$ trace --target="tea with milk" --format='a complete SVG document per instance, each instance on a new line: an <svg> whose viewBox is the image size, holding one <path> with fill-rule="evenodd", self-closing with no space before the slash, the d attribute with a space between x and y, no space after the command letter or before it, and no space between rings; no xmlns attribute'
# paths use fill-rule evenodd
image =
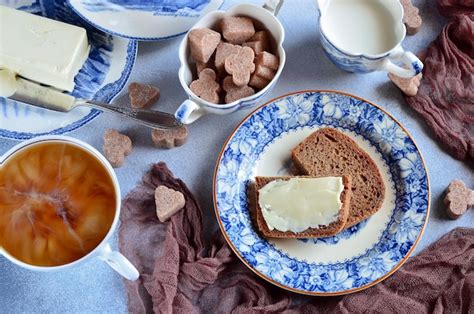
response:
<svg viewBox="0 0 474 314"><path fill-rule="evenodd" d="M325 32L328 38L334 45L351 53L374 54L379 54L390 50L396 46L398 42L398 38L395 30L393 26L395 22L391 13L385 5L383 0L331 0L325 12L324 21Z"/></svg>
<svg viewBox="0 0 474 314"><path fill-rule="evenodd" d="M75 145L58 141L59 142L38 143L25 147L5 160L0 169L0 246L13 257L25 263L37 266L59 266L75 261L91 252L106 236L113 222L117 203L113 181L104 165L90 153Z"/></svg>

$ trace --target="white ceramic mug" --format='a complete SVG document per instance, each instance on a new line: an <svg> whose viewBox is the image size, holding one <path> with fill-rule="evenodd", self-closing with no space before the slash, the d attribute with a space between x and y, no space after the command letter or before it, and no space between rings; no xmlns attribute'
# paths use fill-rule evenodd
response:
<svg viewBox="0 0 474 314"><path fill-rule="evenodd" d="M228 104L214 104L202 99L197 96L190 90L189 86L193 79L193 72L190 61L190 54L188 42L188 35L184 36L179 49L179 57L181 65L178 74L181 85L187 94L189 98L182 103L175 113L175 117L184 124L189 124L195 121L203 115L207 113L221 114L229 114L241 109L246 109L255 105L274 85L280 76L286 60L286 55L282 45L285 35L283 27L275 16L282 4L283 0L267 0L263 6L259 6L251 4L243 4L235 6L227 11L222 11L218 10L210 12L203 17L192 29L199 28L211 28L221 19L227 16L247 16L261 23L269 32L275 41L280 64L275 76L266 87L255 94L235 101Z"/></svg>
<svg viewBox="0 0 474 314"><path fill-rule="evenodd" d="M54 142L60 142L74 145L86 151L104 166L112 180L115 191L116 201L115 215L109 230L98 246L81 258L69 263L57 266L40 266L32 265L22 262L11 255L0 246L0 254L15 264L27 269L35 271L41 271L45 272L62 270L68 268L81 264L92 258L98 258L106 262L112 268L128 280L136 280L139 276L138 270L121 253L112 250L109 241L111 236L117 227L119 219L121 206L121 196L118 181L114 171L110 164L102 154L98 152L95 148L84 142L74 138L66 136L41 136L20 143L5 153L0 159L0 166L9 158L14 156L20 151L30 146L41 143Z"/></svg>
<svg viewBox="0 0 474 314"><path fill-rule="evenodd" d="M319 21L322 46L330 60L341 69L351 72L364 73L375 71L385 71L400 77L409 78L414 76L421 72L424 64L411 52L405 51L401 45L406 35L406 28L402 20L404 12L401 3L397 0L317 0L320 16ZM398 63L404 64L402 68Z"/></svg>

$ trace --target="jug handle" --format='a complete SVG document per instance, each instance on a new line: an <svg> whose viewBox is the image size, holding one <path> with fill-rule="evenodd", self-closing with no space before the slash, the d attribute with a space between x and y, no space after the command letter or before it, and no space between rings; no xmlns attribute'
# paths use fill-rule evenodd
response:
<svg viewBox="0 0 474 314"><path fill-rule="evenodd" d="M399 77L405 78L409 78L413 77L422 72L424 66L421 60L412 53L413 52L403 50L400 46L393 54L386 59L382 65L382 69ZM392 61L401 62L405 67L400 67Z"/></svg>
<svg viewBox="0 0 474 314"><path fill-rule="evenodd" d="M283 4L284 0L266 0L264 4L263 3L263 8L267 10L271 13L276 16L278 13L280 9Z"/></svg>

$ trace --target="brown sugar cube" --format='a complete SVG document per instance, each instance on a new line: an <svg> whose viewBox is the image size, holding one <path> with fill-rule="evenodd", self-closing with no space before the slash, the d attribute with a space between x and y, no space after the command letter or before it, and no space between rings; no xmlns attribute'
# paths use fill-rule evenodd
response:
<svg viewBox="0 0 474 314"><path fill-rule="evenodd" d="M215 63L214 57L211 56L211 57L208 62L204 63L205 62L196 61L196 73L198 76L200 72L206 68L209 68L215 70L214 61Z"/></svg>
<svg viewBox="0 0 474 314"><path fill-rule="evenodd" d="M153 104L159 100L160 96L160 89L154 86L132 82L128 88L130 103L132 108L138 109L150 107Z"/></svg>
<svg viewBox="0 0 474 314"><path fill-rule="evenodd" d="M250 82L249 80L249 85L259 90L263 89L265 87L269 84L270 80L265 79L258 76L254 73L251 77Z"/></svg>
<svg viewBox="0 0 474 314"><path fill-rule="evenodd" d="M121 134L117 131L113 129L109 129L104 133L103 140L104 140L103 149L104 155L106 158L114 168L121 167L123 164L126 156L130 154L132 150L132 142L128 136Z"/></svg>
<svg viewBox="0 0 474 314"><path fill-rule="evenodd" d="M159 220L163 222L169 219L169 218L180 210L183 209L186 203L184 196L181 192L167 187L163 185L159 185L155 190L155 199L156 213Z"/></svg>
<svg viewBox="0 0 474 314"><path fill-rule="evenodd" d="M409 35L413 35L417 33L421 27L422 23L422 19L419 13L419 9L412 4L411 0L400 0L401 5L402 4L404 11L403 21L406 26L408 36Z"/></svg>
<svg viewBox="0 0 474 314"><path fill-rule="evenodd" d="M221 20L221 28L223 37L230 43L235 44L241 44L245 42L255 34L255 30L252 19L245 17L226 17Z"/></svg>
<svg viewBox="0 0 474 314"><path fill-rule="evenodd" d="M264 51L262 43L258 41L253 41L251 42L247 42L242 44L242 46L247 47L249 47L254 51L255 55Z"/></svg>
<svg viewBox="0 0 474 314"><path fill-rule="evenodd" d="M278 70L279 66L279 58L276 56L268 52L264 51L256 56L256 60L255 63L262 66L266 67L274 71Z"/></svg>
<svg viewBox="0 0 474 314"><path fill-rule="evenodd" d="M230 55L238 53L242 48L241 46L235 45L228 43L224 42L220 42L216 49L215 62L215 66L216 70L220 73L224 72L225 63L225 59Z"/></svg>
<svg viewBox="0 0 474 314"><path fill-rule="evenodd" d="M191 54L195 60L207 63L215 50L220 41L221 35L217 32L207 28L202 28L200 29L194 29L189 32L188 39L190 47Z"/></svg>
<svg viewBox="0 0 474 314"><path fill-rule="evenodd" d="M261 65L259 64L257 64L254 74L255 75L262 78L267 80L270 81L274 78L275 74L275 72L269 68Z"/></svg>
<svg viewBox="0 0 474 314"><path fill-rule="evenodd" d="M269 51L270 49L270 43L269 36L267 31L258 31L248 40L249 41L244 43L241 45L249 47L253 49L256 55L263 52L264 51Z"/></svg>
<svg viewBox="0 0 474 314"><path fill-rule="evenodd" d="M238 86L243 86L248 85L250 78L250 74L255 71L255 64L253 63L254 57L254 53L252 49L248 47L243 47L239 53L231 55L225 59L225 69L227 73L231 74L234 84Z"/></svg>
<svg viewBox="0 0 474 314"><path fill-rule="evenodd" d="M405 94L408 96L414 96L417 94L421 81L422 77L422 73L420 73L415 76L411 78L402 78L397 76L390 73L389 72L388 76L391 81Z"/></svg>
<svg viewBox="0 0 474 314"><path fill-rule="evenodd" d="M248 86L244 86L240 87L234 84L233 80L231 76L227 76L223 81L223 89L224 89L226 93L225 98L225 103L230 103L245 97L255 94L255 90L252 88Z"/></svg>
<svg viewBox="0 0 474 314"><path fill-rule="evenodd" d="M279 58L271 53L265 51L258 54L255 59L256 66L253 74L249 83L249 85L258 89L264 88L276 75L275 71L279 68Z"/></svg>
<svg viewBox="0 0 474 314"><path fill-rule="evenodd" d="M216 75L214 70L207 68L199 72L199 78L191 82L190 87L191 91L196 95L201 98L212 103L219 103L219 97L220 85L216 81Z"/></svg>
<svg viewBox="0 0 474 314"><path fill-rule="evenodd" d="M186 126L182 126L178 128L166 129L153 129L151 133L153 143L157 147L170 149L174 147L181 146L185 143L187 139L188 133Z"/></svg>
<svg viewBox="0 0 474 314"><path fill-rule="evenodd" d="M268 33L269 32L262 30L264 31L259 31L254 34L248 41L249 42L260 42L262 46L263 51L270 51L270 37Z"/></svg>
<svg viewBox="0 0 474 314"><path fill-rule="evenodd" d="M448 216L452 219L458 219L461 215L465 213L470 206L474 206L474 191L470 189L465 185L463 181L459 180L453 180L449 185L447 189L445 198L444 202L447 206L447 212Z"/></svg>
<svg viewBox="0 0 474 314"><path fill-rule="evenodd" d="M208 67L208 63L200 62L201 61L196 61L196 73L199 77L199 73L203 70Z"/></svg>

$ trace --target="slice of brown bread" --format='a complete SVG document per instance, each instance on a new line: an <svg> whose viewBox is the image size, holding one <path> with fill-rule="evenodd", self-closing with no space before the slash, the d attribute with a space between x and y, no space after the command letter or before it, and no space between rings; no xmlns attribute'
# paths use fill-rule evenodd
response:
<svg viewBox="0 0 474 314"><path fill-rule="evenodd" d="M330 128L322 128L311 134L302 142L295 147L292 151L292 159L295 165L302 174L314 176L333 176L349 174L352 178L352 195L348 219L345 228L352 226L367 218L372 215L380 209L384 200L385 188L380 172L376 165L369 155L359 147L355 141L337 130Z"/></svg>
<svg viewBox="0 0 474 314"><path fill-rule="evenodd" d="M288 180L295 177L288 176L282 177L261 177L257 176L255 179L256 207L256 223L259 230L265 237L280 238L315 238L332 236L343 230L349 215L349 207L351 196L351 184L352 180L350 176L341 176L343 179L344 189L341 194L340 198L342 204L337 221L333 222L327 226L321 226L318 228L310 228L301 232L296 233L291 231L283 232L275 229L270 230L263 216L262 211L258 203L260 189L270 182L276 180Z"/></svg>

